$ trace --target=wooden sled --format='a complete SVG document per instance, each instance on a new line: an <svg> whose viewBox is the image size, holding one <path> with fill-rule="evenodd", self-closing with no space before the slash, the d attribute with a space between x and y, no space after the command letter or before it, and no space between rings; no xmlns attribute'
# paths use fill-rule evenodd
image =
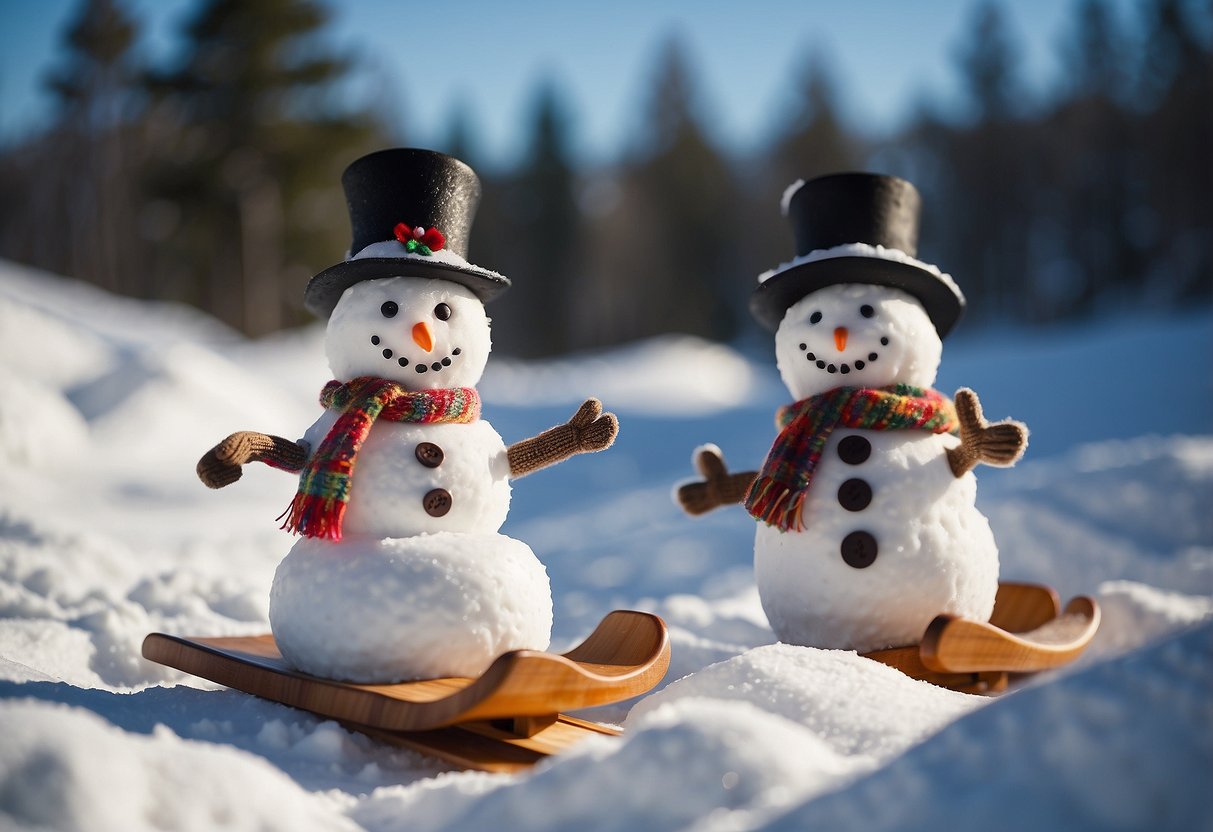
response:
<svg viewBox="0 0 1213 832"><path fill-rule="evenodd" d="M634 611L616 611L609 613L584 642L564 655L524 650L503 654L479 678L448 678L379 685L328 680L296 671L284 661L271 635L219 638L183 638L153 632L143 640L143 657L245 692L328 717L380 740L427 753L464 768L501 772L522 769L590 735L618 735L617 729L563 715L559 712L622 701L650 690L663 679L670 661L670 646L665 624L658 616Z"/></svg>
<svg viewBox="0 0 1213 832"><path fill-rule="evenodd" d="M995 693L1005 690L1011 676L1037 672L1061 666L1074 660L1083 652L1100 625L1100 612L1096 601L1086 596L1077 596L1062 610L1058 594L1047 586L1009 582L1000 584L990 622L984 623L948 615L937 616L930 624L919 644L870 652L862 655L896 668L914 678L968 693Z"/></svg>

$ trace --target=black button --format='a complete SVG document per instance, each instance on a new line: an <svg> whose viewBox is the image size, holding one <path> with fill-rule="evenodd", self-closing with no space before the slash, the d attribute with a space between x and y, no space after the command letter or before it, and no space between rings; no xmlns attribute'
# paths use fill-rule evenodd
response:
<svg viewBox="0 0 1213 832"><path fill-rule="evenodd" d="M865 438L858 435L849 435L841 440L837 447L837 452L841 460L848 464L857 465L866 461L871 453L871 443Z"/></svg>
<svg viewBox="0 0 1213 832"><path fill-rule="evenodd" d="M453 501L451 494L447 490L440 488L436 488L427 493L423 499L423 506L428 515L435 517L441 517L448 513L452 505Z"/></svg>
<svg viewBox="0 0 1213 832"><path fill-rule="evenodd" d="M415 450L415 454L418 461L424 466L430 468L437 468L443 461L445 456L443 450L436 444L429 442L423 442L418 444Z"/></svg>
<svg viewBox="0 0 1213 832"><path fill-rule="evenodd" d="M837 496L840 504L846 510L854 512L862 511L870 505L873 495L872 488L865 480L857 478L847 479L839 488Z"/></svg>
<svg viewBox="0 0 1213 832"><path fill-rule="evenodd" d="M878 547L875 537L866 531L856 531L847 535L843 540L840 547L842 558L847 565L859 569L865 568L873 564L876 560Z"/></svg>

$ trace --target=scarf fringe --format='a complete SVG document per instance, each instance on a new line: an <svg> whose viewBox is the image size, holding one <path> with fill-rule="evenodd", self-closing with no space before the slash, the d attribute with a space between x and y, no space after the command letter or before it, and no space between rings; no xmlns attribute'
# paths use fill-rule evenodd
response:
<svg viewBox="0 0 1213 832"><path fill-rule="evenodd" d="M360 377L346 383L331 380L321 391L321 406L341 411L340 415L301 472L298 490L292 502L278 519L285 519L282 529L309 537L338 541L342 539L342 524L348 502L355 463L362 444L377 420L423 424L476 422L480 412L480 400L475 388L439 388L410 392L394 381L375 377Z"/></svg>
<svg viewBox="0 0 1213 832"><path fill-rule="evenodd" d="M776 526L783 530L804 531L803 517L804 504L808 493L807 489L796 490L789 486L769 477L760 477L753 483L744 503L751 515L769 525Z"/></svg>
<svg viewBox="0 0 1213 832"><path fill-rule="evenodd" d="M743 506L756 519L784 531L804 529L804 509L814 472L831 433L838 426L871 430L921 430L932 433L955 432L958 424L952 403L935 390L904 385L895 385L885 388L838 388L799 401L780 409L777 420L780 430L758 476L747 493Z"/></svg>
<svg viewBox="0 0 1213 832"><path fill-rule="evenodd" d="M286 518L280 528L289 532L311 538L319 538L337 541L342 540L342 522L348 503L339 498L298 493L284 512L277 519L282 520Z"/></svg>

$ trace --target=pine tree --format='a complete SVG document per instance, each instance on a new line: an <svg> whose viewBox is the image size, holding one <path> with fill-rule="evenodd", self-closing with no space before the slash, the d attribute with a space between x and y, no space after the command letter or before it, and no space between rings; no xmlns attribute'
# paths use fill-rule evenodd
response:
<svg viewBox="0 0 1213 832"><path fill-rule="evenodd" d="M799 72L797 105L773 149L773 163L780 181L786 185L800 178L807 179L826 174L851 170L861 161L863 148L857 138L844 126L839 115L837 86L828 60L822 52L809 52Z"/></svg>
<svg viewBox="0 0 1213 832"><path fill-rule="evenodd" d="M990 0L986 0L973 11L970 29L955 56L972 112L976 122L995 123L1008 120L1020 111L1021 89L1015 74L1015 67L1019 60L1019 50L1011 36L1001 7Z"/></svg>
<svg viewBox="0 0 1213 832"><path fill-rule="evenodd" d="M748 227L745 238L749 244L740 251L742 274L751 278L789 258L794 254L793 237L790 227L780 214L782 197L787 187L798 180L808 180L822 175L860 169L866 146L843 122L838 107L838 87L827 55L819 49L805 52L791 85L794 97L761 164L755 166L763 175L751 177L753 205L745 212ZM748 301L744 294L733 301L742 309ZM741 283L747 293L753 285Z"/></svg>
<svg viewBox="0 0 1213 832"><path fill-rule="evenodd" d="M133 21L116 0L84 0L69 23L64 36L65 54L45 81L58 103L57 121L47 134L9 153L9 161L25 159L26 171L14 171L9 186L16 190L5 225L4 252L41 267L88 280L114 292L136 292L141 268L137 261L139 241L134 232L135 194L130 180L138 151L135 121L139 107L138 71L131 55L137 32Z"/></svg>
<svg viewBox="0 0 1213 832"><path fill-rule="evenodd" d="M153 79L158 116L167 135L155 182L156 190L180 208L181 224L169 242L169 255L181 280L195 287L196 301L249 334L263 334L300 318L302 287L310 275L335 261L349 244L348 227L338 182L343 166L375 145L382 130L370 114L353 112L342 102L342 84L353 68L351 60L335 53L321 40L328 13L313 0L206 0L186 27L186 57L179 68Z"/></svg>
<svg viewBox="0 0 1213 832"><path fill-rule="evenodd" d="M593 316L582 314L579 335L595 332L597 341L615 341L677 331L722 339L732 336L744 311L735 300L740 278L736 253L741 245L740 200L729 168L702 129L692 69L679 41L671 39L664 44L659 56L651 97L642 112L643 128L640 144L616 180L621 195L617 209L597 223L595 248L590 257L595 282L583 300L583 309L593 309Z"/></svg>
<svg viewBox="0 0 1213 832"><path fill-rule="evenodd" d="M571 154L570 121L566 107L553 81L542 82L534 96L532 133L526 157L513 178L508 193L507 216L503 218L510 230L514 286L502 303L502 320L520 321L504 341L511 352L532 356L556 354L570 347L570 298L575 286L574 259L579 244L581 220L575 193L576 183Z"/></svg>
<svg viewBox="0 0 1213 832"><path fill-rule="evenodd" d="M1038 275L1034 317L1048 319L1091 310L1100 298L1112 290L1125 297L1128 286L1136 282L1140 264L1131 233L1133 206L1143 195L1138 184L1143 158L1126 108L1131 90L1127 42L1111 7L1101 0L1081 0L1076 7L1062 51L1067 90L1056 108L1040 125L1048 146L1042 161L1046 168L1044 180L1052 185L1045 199L1036 201L1037 224L1052 231L1037 235L1034 271Z"/></svg>
<svg viewBox="0 0 1213 832"><path fill-rule="evenodd" d="M1150 291L1182 303L1192 299L1207 301L1213 292L1213 164L1213 50L1208 33L1213 29L1213 11L1207 3L1186 4L1178 0L1153 0L1145 4L1147 30L1142 77L1142 104L1146 112L1141 124L1142 139L1151 149L1145 174L1148 184L1147 202L1153 213L1148 255Z"/></svg>
<svg viewBox="0 0 1213 832"><path fill-rule="evenodd" d="M1019 52L1000 7L989 0L976 8L956 58L975 123L970 128L957 131L945 156L951 169L951 188L941 196L953 212L953 221L959 225L955 237L960 247L948 266L958 270L977 317L999 315L1021 318L1026 315L1032 288L1028 282L1028 258L1032 211L1030 199L1038 169L1034 164L1039 152L1031 145L1032 134L1025 130L1021 119L1027 109L1016 70Z"/></svg>

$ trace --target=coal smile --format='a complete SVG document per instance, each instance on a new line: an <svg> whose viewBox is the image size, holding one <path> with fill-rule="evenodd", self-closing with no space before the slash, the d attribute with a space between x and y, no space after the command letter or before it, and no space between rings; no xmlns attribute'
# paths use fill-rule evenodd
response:
<svg viewBox="0 0 1213 832"><path fill-rule="evenodd" d="M831 363L819 357L813 352L808 350L807 344L800 342L799 347L801 351L805 353L806 360L816 365L816 367L830 374L848 374L854 370L862 370L867 364L876 362L880 355L875 351L868 353L866 359L857 359L849 363ZM881 346L887 346L889 342L888 337L881 337Z"/></svg>
<svg viewBox="0 0 1213 832"><path fill-rule="evenodd" d="M439 360L427 363L419 362L413 365L416 372L422 374L432 371L439 372L452 365L453 359L461 354L461 348L455 347L449 355L444 357ZM408 367L410 363L408 358L403 356L396 357L393 351L389 348L382 349L382 355L385 360L391 360L395 359L400 367ZM378 347L381 342L379 335L372 335L371 344Z"/></svg>

